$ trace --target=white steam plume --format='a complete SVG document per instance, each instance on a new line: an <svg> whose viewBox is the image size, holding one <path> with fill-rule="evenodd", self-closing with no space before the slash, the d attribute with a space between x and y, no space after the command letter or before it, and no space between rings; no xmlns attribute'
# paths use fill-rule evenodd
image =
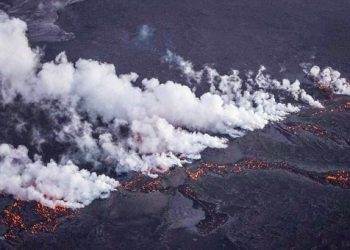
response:
<svg viewBox="0 0 350 250"><path fill-rule="evenodd" d="M308 74L310 78L315 81L316 84L320 87L330 88L335 94L339 94L350 95L350 84L348 80L344 78L341 77L341 73L339 71L335 70L330 67L327 67L322 70L319 66L314 66L309 70Z"/></svg>
<svg viewBox="0 0 350 250"><path fill-rule="evenodd" d="M266 70L265 67L261 66L255 78L255 81L260 88L267 89L273 89L282 90L286 91L291 94L294 99L298 101L299 99L313 107L318 108L323 108L323 105L318 101L313 99L312 95L307 94L305 90L300 87L300 81L296 80L292 83L287 79L283 79L281 83L280 81L273 79L271 79L269 75L265 75L264 72Z"/></svg>
<svg viewBox="0 0 350 250"><path fill-rule="evenodd" d="M38 51L30 48L26 35L26 26L24 22L2 14L0 21L0 37L7 38L4 43L0 40L1 51L0 64L6 66L0 69L1 90L3 100L10 101L17 95L21 96L26 103L34 103L56 101L70 110L70 123L64 125L60 131L56 131L57 140L75 143L81 156L73 156L73 160L114 165L118 172L134 170L147 173L163 171L174 165L180 166L186 159L198 159L205 148L225 148L227 140L207 133L216 133L220 135L242 136L244 132L262 128L271 121L279 121L285 118L288 114L299 111L299 107L286 103L277 102L273 94L266 92L270 88L287 90L297 99L299 98L315 106L322 106L304 92L297 83L284 82L279 84L266 77L262 80L271 82L268 88L256 79L253 83L245 82L239 77L238 71L233 71L231 75L220 75L215 69L207 67L200 71L195 71L192 64L169 51L166 60L178 64L180 68L189 78L199 81L206 75L210 84L210 91L198 97L188 86L170 81L161 84L158 79L143 79L141 88L134 85L139 76L135 73L117 75L114 65L91 60L80 59L75 63L69 62L64 52L59 54L55 61L40 64ZM121 131L123 126L128 128L128 132L123 137ZM80 113L87 113L90 120L84 120ZM96 117L101 117L104 123L103 127L97 121ZM62 163L67 162L71 155L62 157ZM20 55L12 53L15 49L21 51Z"/></svg>
<svg viewBox="0 0 350 250"><path fill-rule="evenodd" d="M175 65L190 82L195 82L200 83L204 80L208 82L212 93L220 94L224 98L230 101L242 93L243 80L240 78L238 70L232 70L231 74L226 75L222 75L215 69L207 65L204 69L197 71L195 70L192 63L186 60L180 56L168 50L166 56L163 57L163 62L169 63L171 65ZM313 107L319 108L323 108L323 105L318 101L313 99L313 97L306 93L306 91L300 87L300 82L297 80L292 83L287 79L280 81L273 79L267 74L265 74L266 68L261 65L255 77L251 79L252 73L248 76L248 80L244 83L250 87L259 87L259 89L266 90L270 89L283 90L291 94L295 101L301 100ZM204 75L208 78L203 79Z"/></svg>
<svg viewBox="0 0 350 250"><path fill-rule="evenodd" d="M139 76L135 73L117 75L114 65L91 60L80 59L75 63L69 62L64 52L59 54L53 62L40 63L40 51L31 49L26 34L26 24L22 21L0 13L0 77L2 102L10 102L20 95L24 103L48 106L55 124L60 124L59 118L54 115L61 112L69 120L58 128L53 128L53 134L57 142L72 145L61 157L60 163L51 162L45 165L40 159L30 160L26 148L22 146L17 149L5 144L0 145L0 176L3 181L0 185L0 192L12 194L21 199L36 200L48 206L60 205L75 208L89 204L94 199L108 194L119 184L115 180L79 169L72 161L83 164L89 163L95 166L113 166L117 172L139 171L151 175L168 170L171 166L179 166L191 159L199 159L201 152L207 148L226 148L227 139L222 136L228 135L232 137L242 136L245 132L263 128L269 122L282 120L291 113L300 111L299 107L291 104L278 102L268 90L282 90L290 94L296 101L300 100L316 107L322 107L321 103L314 99L301 88L299 81L291 82L285 79L280 82L269 77L262 67L255 76L250 75L245 81L240 77L238 71L234 70L229 75L221 75L213 68L208 66L199 71L195 70L192 63L169 51L163 60L176 65L190 81L200 83L206 80L209 84L210 91L199 96L187 86L170 81L161 84L158 79L141 79L141 87L134 86ZM325 79L339 92L346 93L344 80L333 72L329 78L326 74L314 74L315 79ZM46 139L37 137L38 142ZM215 137L208 133L217 133Z"/></svg>
<svg viewBox="0 0 350 250"><path fill-rule="evenodd" d="M74 64L68 61L64 53L59 54L54 62L49 62L39 65L37 59L39 55L29 47L28 42L25 36L26 26L22 21L2 15L1 24L2 35L11 37L15 42L10 42L3 45L4 52L3 63L14 60L13 67L6 71L0 70L2 81L7 86L3 90L3 95L6 99L13 98L16 94L20 94L26 102L38 102L44 100L59 100L63 103L74 103L88 112L91 118L100 117L107 123L115 120L128 125L130 129L130 133L127 139L119 138L115 140L116 135L110 140L114 147L107 147L106 141L102 144L103 132L98 142L91 137L90 125L85 122L79 121L86 128L65 127L62 132L66 134L71 131L77 140L77 144L82 145L86 139L88 144L79 147L84 152L91 151L90 158L95 157L114 160L124 164L124 169L148 172L153 169L165 169L171 166L180 164L183 158L191 159L199 157L201 151L208 147L217 148L224 148L226 140L204 133L211 132L236 136L241 136L244 130L252 130L262 128L270 121L279 121L291 112L295 112L300 109L289 104L277 103L272 95L262 91L244 91L240 90L235 99L230 100L225 93L208 92L199 97L187 86L169 81L162 84L156 79L144 79L142 88L133 86L138 77L136 73L132 73L125 75L117 75L114 65L81 59ZM25 54L30 54L25 72L20 72L21 80L12 79L17 66L22 62L6 51L12 51L14 43ZM192 68L189 63L183 67ZM77 129L86 131L77 133ZM17 44L16 40L22 41Z"/></svg>
<svg viewBox="0 0 350 250"><path fill-rule="evenodd" d="M203 71L196 71L193 66L192 62L186 60L182 57L176 54L169 50L167 50L166 55L162 57L162 61L167 63L171 65L175 65L183 74L187 79L189 83L192 80L198 82L202 79Z"/></svg>
<svg viewBox="0 0 350 250"><path fill-rule="evenodd" d="M110 193L119 185L117 181L104 175L98 175L85 170L81 170L71 162L62 165L52 161L47 164L43 163L37 155L33 162L28 156L28 151L26 147L20 146L17 148L7 144L0 144L0 192L2 192L13 195L17 198L24 200L35 200L49 207L53 207L60 206L72 208L80 208L89 204L95 199L108 197Z"/></svg>
<svg viewBox="0 0 350 250"><path fill-rule="evenodd" d="M30 48L25 34L27 27L25 23L18 19L9 19L7 15L0 11L0 74L2 86L1 89L4 100L9 101L15 97L14 89L23 88L22 92L27 92L29 87L23 83L32 77L35 70L39 62L38 59L38 52L34 51Z"/></svg>

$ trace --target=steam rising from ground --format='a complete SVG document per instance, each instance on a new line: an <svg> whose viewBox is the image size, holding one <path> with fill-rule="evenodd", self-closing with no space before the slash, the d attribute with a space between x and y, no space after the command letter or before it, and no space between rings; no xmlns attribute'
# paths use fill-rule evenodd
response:
<svg viewBox="0 0 350 250"><path fill-rule="evenodd" d="M311 78L322 88L327 88L331 89L334 93L339 94L350 95L350 85L349 83L346 79L341 77L341 73L340 72L329 67L327 67L322 70L317 66L313 66L308 73Z"/></svg>
<svg viewBox="0 0 350 250"><path fill-rule="evenodd" d="M229 75L221 75L213 68L208 66L199 71L194 70L192 63L185 60L169 51L163 60L178 67L189 80L196 83L209 83L208 87L210 91L199 96L187 86L170 81L161 84L158 79L140 79L136 73L117 75L114 65L91 60L79 59L76 63L70 62L64 52L59 54L53 62L40 63L40 51L30 48L26 34L26 24L17 18L10 18L5 14L0 14L0 65L1 97L3 103L12 103L20 98L23 105L32 104L46 106L51 119L57 124L62 124L59 117L64 116L68 120L57 128L53 128L54 141L68 144L66 151L60 158L60 164L53 162L46 164L39 160L30 160L24 147L14 148L7 144L0 145L0 155L3 163L0 168L0 178L13 181L17 184L1 184L0 191L12 194L22 199L37 200L49 206L61 205L71 207L78 207L89 204L96 197L103 197L116 187L117 182L105 176L97 176L84 170L80 170L70 160L77 164L89 164L97 168L110 165L118 172L140 171L150 175L167 170L173 166L180 166L185 162L199 158L202 151L207 148L226 148L227 136L235 137L244 135L245 132L263 128L269 122L282 120L289 114L301 110L296 101L300 100L320 109L322 104L307 94L298 81L292 83L288 80L278 81L265 74L262 67L255 76L252 72L243 80L235 69ZM294 104L278 102L268 90L284 91L295 100ZM54 176L49 175L49 171L56 172Z"/></svg>
<svg viewBox="0 0 350 250"><path fill-rule="evenodd" d="M228 101L241 97L243 82L238 71L233 69L230 75L220 75L217 70L207 65L203 70L196 71L192 63L168 50L166 54L163 58L163 61L177 67L187 79L190 83L194 82L198 84L204 81L208 82L211 86L210 89L212 94L218 94ZM318 101L313 99L313 97L307 94L305 90L301 88L299 80L295 80L292 84L287 78L280 81L273 79L267 74L265 74L266 68L262 65L255 76L253 72L249 72L247 75L246 87L250 90L255 87L261 90L282 90L288 92L296 101L300 100L316 108L323 108L322 104Z"/></svg>
<svg viewBox="0 0 350 250"><path fill-rule="evenodd" d="M0 144L0 180L0 192L4 192L13 195L17 198L25 200L35 200L40 202L44 205L51 207L61 206L73 208L79 208L90 204L94 199L102 197L107 197L111 191L117 187L118 182L104 175L97 176L96 173L91 173L85 170L81 170L71 162L67 162L64 166L52 161L45 165L38 156L33 162L28 156L28 151L26 147L22 146L15 148L7 144Z"/></svg>

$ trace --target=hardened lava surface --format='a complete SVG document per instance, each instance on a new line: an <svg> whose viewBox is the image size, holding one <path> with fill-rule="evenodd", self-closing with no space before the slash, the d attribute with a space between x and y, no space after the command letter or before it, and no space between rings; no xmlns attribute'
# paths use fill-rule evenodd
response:
<svg viewBox="0 0 350 250"><path fill-rule="evenodd" d="M331 95L320 90L312 93L324 103L325 109L305 108L281 122L268 125L263 129L249 132L244 136L230 141L226 150L205 150L200 161L173 169L153 179L137 173L131 173L118 179L122 185L107 199L97 200L87 207L75 211L63 208L50 209L34 202L19 201L4 195L0 197L0 249L350 249L350 97ZM349 79L350 4L348 0L329 1L281 0L222 0L150 0L104 0L92 1L61 0L49 1L63 3L57 12L37 9L40 0L0 0L0 8L13 16L20 17L28 23L28 35L33 46L39 45L45 52L44 61L50 60L62 51L66 51L69 58L74 61L79 58L90 58L115 64L119 73L138 72L141 78L148 77L185 82L185 78L159 59L169 49L192 61L196 65L214 64L219 71L225 72L234 67L245 73L263 64L277 77L281 75L290 79L300 79L303 84L311 89L312 83L305 78L300 67L303 62L337 68ZM20 124L21 120L31 121L20 126L29 131L35 130L35 124L40 123L47 138L40 149L46 162L64 151L64 145L53 144L50 131L58 125L49 123L44 111L37 107L25 107L21 110L0 106L0 140L16 145L24 142L30 146L32 138L12 133L8 124ZM144 44L137 41L138 31L143 24L155 29L153 38Z"/></svg>

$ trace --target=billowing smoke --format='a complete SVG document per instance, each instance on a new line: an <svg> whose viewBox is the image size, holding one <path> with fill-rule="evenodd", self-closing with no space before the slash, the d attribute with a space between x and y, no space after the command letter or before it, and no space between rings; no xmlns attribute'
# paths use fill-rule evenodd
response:
<svg viewBox="0 0 350 250"><path fill-rule="evenodd" d="M207 148L226 148L227 136L235 137L244 135L245 131L250 131L262 128L271 121L280 121L291 113L300 111L300 107L295 104L279 102L268 90L283 90L292 95L295 100L301 100L315 107L323 107L302 89L298 81L291 83L287 80L280 82L272 79L261 70L254 76L250 76L245 80L241 79L237 70L228 75L220 75L215 69L208 67L196 72L191 63L170 52L166 56L165 61L178 65L188 79L199 83L207 80L210 91L199 96L187 86L171 81L160 83L158 79L140 79L136 73L118 75L114 65L91 60L80 59L75 63L69 62L64 52L60 53L53 62L40 63L40 50L31 49L26 34L26 24L22 21L0 13L0 74L2 103L21 102L25 105L46 105L55 124L60 124L60 113L68 119L59 128L53 128L54 141L70 145L61 156L59 164L53 162L46 164L39 160L31 161L27 155L26 149L22 147L16 149L4 144L1 152L4 163L0 168L5 174L2 179L18 179L17 188L6 185L1 190L24 199L33 199L38 200L49 206L60 205L75 207L86 205L94 199L105 195L116 186L116 182L104 176L97 176L84 170L79 170L75 164L90 164L96 167L111 166L118 172L138 171L151 175L199 158L202 151ZM47 176L47 170L58 172L55 176ZM14 154L21 155L18 161ZM81 189L75 185L81 185L85 189ZM38 142L42 135L38 133ZM137 81L142 86L135 86ZM11 168L18 170L12 172ZM49 190L51 184L54 188Z"/></svg>
<svg viewBox="0 0 350 250"><path fill-rule="evenodd" d="M264 89L273 89L282 90L286 91L291 94L293 98L297 101L300 100L308 104L313 107L319 108L323 108L323 106L319 101L315 100L314 99L311 95L307 94L305 90L301 88L300 84L301 84L299 80L295 80L292 84L288 79L283 79L281 83L280 81L273 79L271 79L269 75L264 75L265 67L261 66L256 77L255 76L255 81L259 87L263 88Z"/></svg>
<svg viewBox="0 0 350 250"><path fill-rule="evenodd" d="M39 55L37 51L33 51L29 46L28 41L25 35L26 29L26 24L18 19L9 19L5 14L0 12L0 69L2 87L1 90L4 101L9 101L14 98L16 93L13 91L23 87L23 92L27 92L29 87L25 82L32 77L35 70L38 65L39 61L38 59Z"/></svg>
<svg viewBox="0 0 350 250"><path fill-rule="evenodd" d="M238 70L232 70L231 74L226 75L222 75L215 69L207 65L203 70L195 70L193 64L182 57L168 50L166 55L162 58L163 62L169 63L172 66L176 66L187 79L189 83L195 82L198 83L203 83L203 80L211 85L211 93L219 94L220 95L229 101L242 94L243 81L240 76ZM263 90L282 90L291 94L295 101L299 101L300 100L308 104L313 107L319 108L323 108L323 105L318 101L313 99L311 95L307 94L305 90L301 88L299 80L297 80L292 83L287 79L280 81L273 79L267 74L265 74L266 68L262 65L253 79L252 76L254 72L250 72L247 76L247 80L244 84L249 88L257 87Z"/></svg>
<svg viewBox="0 0 350 250"><path fill-rule="evenodd" d="M334 93L339 94L350 95L350 84L346 79L341 77L341 73L339 71L335 70L330 67L326 67L322 71L319 66L313 66L308 73L311 78L322 88L327 88L331 89Z"/></svg>
<svg viewBox="0 0 350 250"><path fill-rule="evenodd" d="M118 185L117 181L104 175L99 176L95 173L91 173L85 170L81 170L71 162L67 162L64 166L53 161L44 164L37 155L33 162L28 156L28 151L26 147L22 146L15 148L7 144L0 144L0 192L4 192L13 195L17 198L24 200L36 200L47 206L52 207L61 206L73 208L80 208L89 204L95 199L107 197Z"/></svg>

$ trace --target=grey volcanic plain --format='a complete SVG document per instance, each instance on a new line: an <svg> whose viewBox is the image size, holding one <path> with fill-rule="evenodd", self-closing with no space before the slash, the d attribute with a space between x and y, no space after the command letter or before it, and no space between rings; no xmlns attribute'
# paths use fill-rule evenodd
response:
<svg viewBox="0 0 350 250"><path fill-rule="evenodd" d="M65 51L71 61L87 58L114 64L119 73L137 72L142 78L149 77L186 83L186 77L176 68L170 67L160 59L170 50L192 62L195 68L213 64L217 70L224 73L233 68L242 72L257 71L260 65L264 65L272 76L278 78L282 76L292 80L298 78L306 89L321 101L325 107L322 111L308 106L282 121L268 124L264 129L247 132L243 137L230 139L226 149L207 149L202 154L202 159L162 174L156 179L134 173L115 176L123 185L108 198L96 200L90 205L77 211L73 218L61 218L53 232L29 233L25 230L15 229L19 237L14 240L0 238L0 248L7 249L251 249L350 249L350 130L350 97L341 95L329 96L313 86L313 82L306 77L302 67L306 64L332 67L340 71L344 77L350 78L350 0L327 1L292 0L177 0L135 0L61 1L63 7L50 11L36 11L39 1L1 0L0 9L27 22L29 27L28 34L31 45L43 48L45 61L52 60L60 51ZM35 123L45 123L47 118L33 107L24 107L19 111L14 107L0 107L0 140L16 145L30 143L26 136L16 134L11 128L11 114L17 112L19 116L31 119ZM63 152L65 146L47 143L43 156L48 160ZM22 213L30 225L33 204L26 204ZM6 209L14 200L5 195L0 198L0 210ZM10 227L0 223L0 233L5 234ZM197 92L207 91L206 87L201 85ZM46 123L47 130L52 126Z"/></svg>

